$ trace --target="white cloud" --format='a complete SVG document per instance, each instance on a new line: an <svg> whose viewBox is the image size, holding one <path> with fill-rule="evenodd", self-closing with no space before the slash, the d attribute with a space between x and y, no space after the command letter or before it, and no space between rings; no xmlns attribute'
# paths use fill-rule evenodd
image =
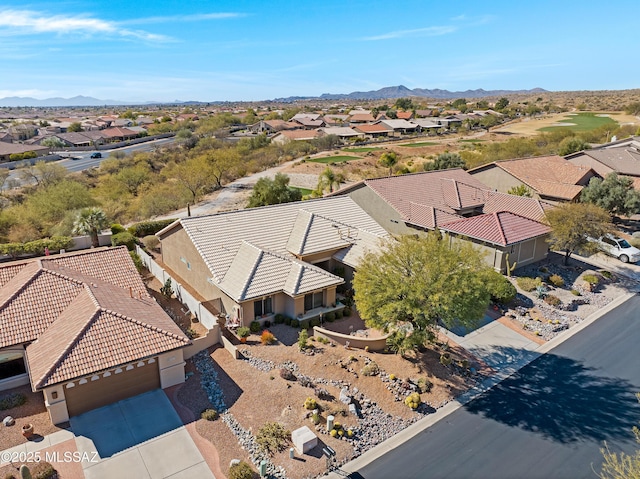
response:
<svg viewBox="0 0 640 479"><path fill-rule="evenodd" d="M223 19L243 17L245 14L234 12L221 12L219 13L207 13L187 15L159 16L134 19L119 22L120 25L124 25L131 24L135 25L161 23L178 22L194 22L212 20L219 20Z"/></svg>
<svg viewBox="0 0 640 479"><path fill-rule="evenodd" d="M365 37L361 40L370 41L375 41L399 38L410 37L439 36L455 32L459 29L454 26L434 26L416 29L401 30L390 32L383 34L369 37Z"/></svg>
<svg viewBox="0 0 640 479"><path fill-rule="evenodd" d="M97 34L104 34L135 38L147 41L170 41L169 37L138 30L130 30L122 28L116 23L86 16L47 15L27 10L6 10L0 10L0 34L11 35L21 35L54 33L59 34L80 33L88 35Z"/></svg>

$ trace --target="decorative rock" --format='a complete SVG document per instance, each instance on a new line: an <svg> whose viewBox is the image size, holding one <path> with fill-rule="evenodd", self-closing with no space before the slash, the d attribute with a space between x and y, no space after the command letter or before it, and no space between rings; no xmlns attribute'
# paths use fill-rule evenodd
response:
<svg viewBox="0 0 640 479"><path fill-rule="evenodd" d="M15 421L13 417L9 416L8 416L4 418L3 421L4 426L11 426L15 424Z"/></svg>
<svg viewBox="0 0 640 479"><path fill-rule="evenodd" d="M230 466L228 467L232 467L232 466L240 464L241 461L238 459L232 459L230 462Z"/></svg>
<svg viewBox="0 0 640 479"><path fill-rule="evenodd" d="M350 403L348 407L349 411L350 414L357 415L357 409L355 404L354 403Z"/></svg>
<svg viewBox="0 0 640 479"><path fill-rule="evenodd" d="M339 401L343 403L343 404L347 404L351 403L351 398L348 393L348 388L342 388L340 392Z"/></svg>

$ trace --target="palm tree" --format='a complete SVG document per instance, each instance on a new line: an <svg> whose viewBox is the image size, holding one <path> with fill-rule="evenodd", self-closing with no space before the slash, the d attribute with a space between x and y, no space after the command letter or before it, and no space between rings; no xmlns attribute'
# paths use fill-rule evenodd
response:
<svg viewBox="0 0 640 479"><path fill-rule="evenodd" d="M74 220L73 231L74 234L86 234L90 235L93 248L99 246L98 233L104 229L108 224L107 217L102 209L95 207L81 209Z"/></svg>
<svg viewBox="0 0 640 479"><path fill-rule="evenodd" d="M345 181L344 176L340 173L336 173L328 166L322 173L319 177L318 185L316 190L320 196L328 189L330 193L333 192L334 188L339 188L339 185Z"/></svg>

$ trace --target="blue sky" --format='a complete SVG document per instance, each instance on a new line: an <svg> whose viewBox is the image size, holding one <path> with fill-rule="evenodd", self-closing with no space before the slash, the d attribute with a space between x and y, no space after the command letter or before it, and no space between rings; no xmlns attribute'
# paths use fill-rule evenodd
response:
<svg viewBox="0 0 640 479"><path fill-rule="evenodd" d="M124 0L27 2L0 0L0 96L65 97L80 95L127 101L220 100L260 100L297 95L306 96L367 90L402 84L410 88L439 88L451 90L486 89L611 90L637 88L640 67L636 59L638 0L605 2L564 0L525 2L512 1L476 1L437 2L428 0L395 2L370 0L272 1L235 0L139 1Z"/></svg>

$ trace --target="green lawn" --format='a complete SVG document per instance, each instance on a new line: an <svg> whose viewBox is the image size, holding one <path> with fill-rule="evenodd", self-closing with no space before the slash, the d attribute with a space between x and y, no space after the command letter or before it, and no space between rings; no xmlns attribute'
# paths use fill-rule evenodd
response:
<svg viewBox="0 0 640 479"><path fill-rule="evenodd" d="M379 147L352 147L350 148L344 148L343 151L348 152L369 152L383 149Z"/></svg>
<svg viewBox="0 0 640 479"><path fill-rule="evenodd" d="M417 143L401 144L397 146L406 147L412 147L410 148L419 147L423 147L436 145L439 143L433 142L415 142Z"/></svg>
<svg viewBox="0 0 640 479"><path fill-rule="evenodd" d="M458 141L460 142L464 142L473 143L484 142L487 140L477 139L462 139Z"/></svg>
<svg viewBox="0 0 640 479"><path fill-rule="evenodd" d="M290 186L289 188L291 189L300 191L300 192L303 197L311 194L312 190L310 189L300 187Z"/></svg>
<svg viewBox="0 0 640 479"><path fill-rule="evenodd" d="M322 163L326 164L333 163L339 163L346 162L354 160L361 159L361 157L355 156L338 155L334 156L325 157L317 158L311 158L306 161Z"/></svg>
<svg viewBox="0 0 640 479"><path fill-rule="evenodd" d="M618 122L609 117L598 116L594 113L585 112L569 116L569 117L558 121L558 123L567 123L566 127L561 125L541 128L537 131L552 131L558 128L568 128L575 132L584 131L589 131L604 125L609 125L612 127L618 126Z"/></svg>

